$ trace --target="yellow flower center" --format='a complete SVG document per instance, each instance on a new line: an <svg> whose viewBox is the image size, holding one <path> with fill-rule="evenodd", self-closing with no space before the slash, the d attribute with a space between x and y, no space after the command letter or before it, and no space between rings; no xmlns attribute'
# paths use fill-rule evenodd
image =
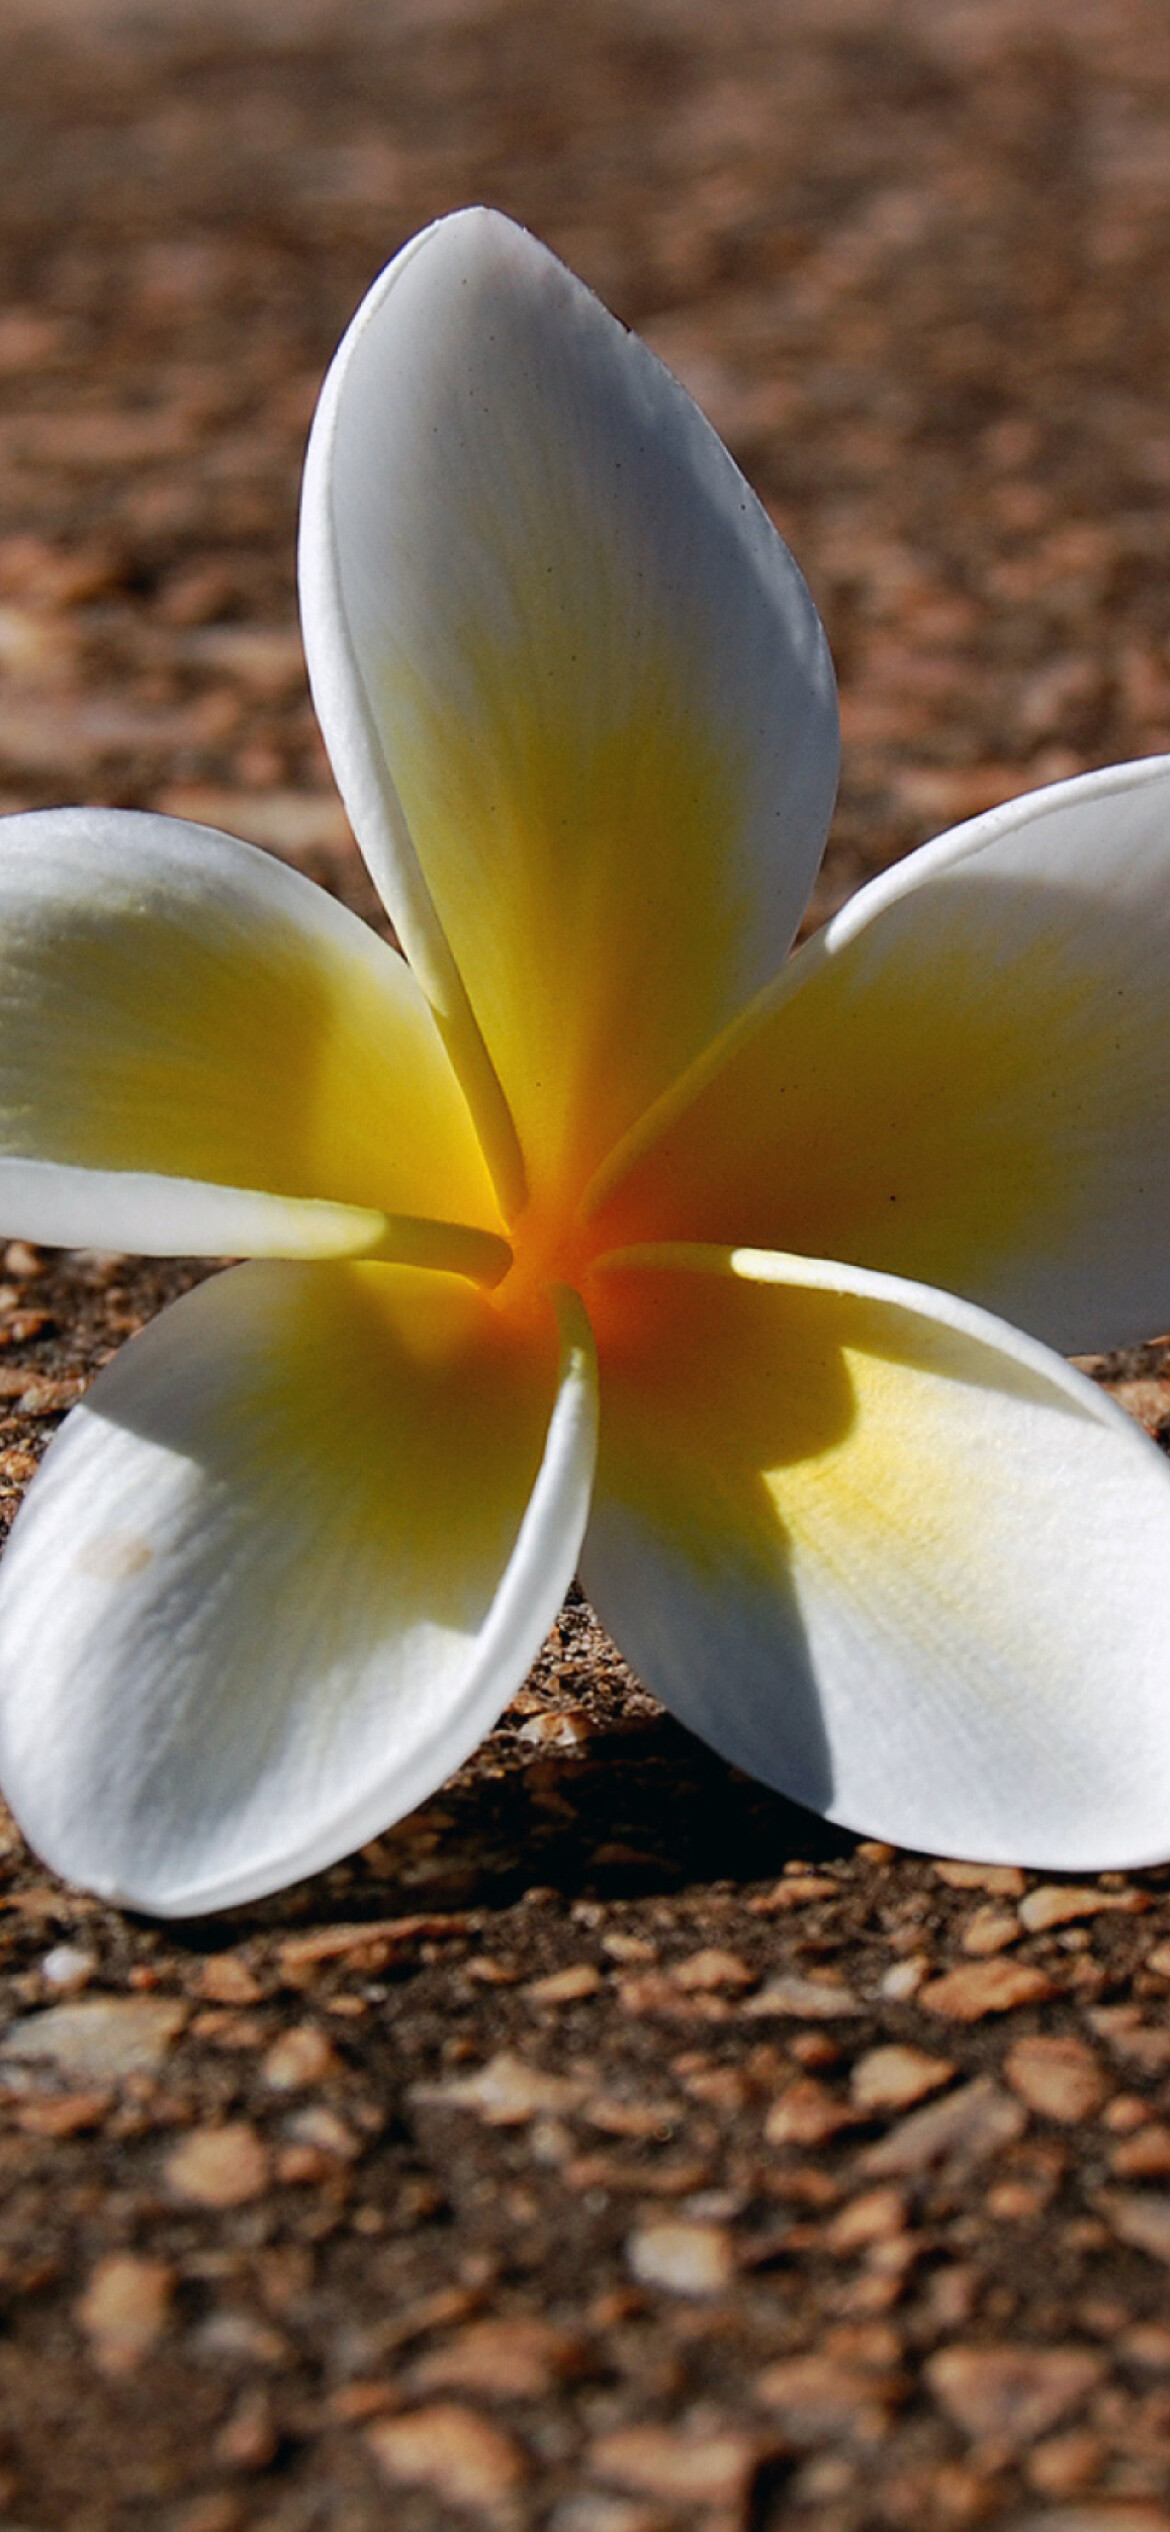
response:
<svg viewBox="0 0 1170 2532"><path fill-rule="evenodd" d="M506 1274L490 1293L491 1304L514 1325L544 1332L547 1328L550 1290L557 1285L568 1285L580 1291L596 1246L567 1205L536 1201L529 1204L508 1229L514 1259Z"/></svg>

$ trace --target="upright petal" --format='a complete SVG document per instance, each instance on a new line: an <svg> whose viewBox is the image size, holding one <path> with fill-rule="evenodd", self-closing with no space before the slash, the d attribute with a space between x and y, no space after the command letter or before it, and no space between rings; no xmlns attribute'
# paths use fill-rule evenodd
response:
<svg viewBox="0 0 1170 2532"><path fill-rule="evenodd" d="M305 1256L371 1246L386 1213L420 1215L491 1231L499 1227L491 1185L466 1107L425 1000L403 961L322 890L254 848L205 829L153 815L81 810L25 814L0 822L0 1210L5 1231L60 1242L214 1254L266 1251Z"/></svg>
<svg viewBox="0 0 1170 2532"><path fill-rule="evenodd" d="M370 293L342 345L318 410L306 472L302 541L303 617L313 688L342 793L409 953L443 1016L457 1064L475 1070L452 998L454 961L516 1127L536 1196L585 1172L770 974L790 943L821 849L836 780L836 717L830 665L816 613L796 568L734 464L680 386L545 249L498 214L474 210L441 222L407 247Z"/></svg>
<svg viewBox="0 0 1170 2532"><path fill-rule="evenodd" d="M597 1208L597 1238L741 1241L847 1260L957 1291L1071 1353L1152 1336L1170 1324L1170 758L1090 774L999 808L942 838L867 887L787 969L773 1000L672 1107L648 1122Z"/></svg>
<svg viewBox="0 0 1170 2532"><path fill-rule="evenodd" d="M1170 1659L1155 1578L1170 1570L1170 1474L1153 1444L1095 1388L1031 1340L946 1295L834 1265L752 1253L661 1249L597 1270L591 1290L605 1404L595 1504L580 1567L586 1591L649 1686L727 1758L850 1827L939 1851L1073 1869L1134 1864L1170 1853Z"/></svg>
<svg viewBox="0 0 1170 2532"><path fill-rule="evenodd" d="M377 1832L432 1791L492 1724L538 1648L573 1570L592 1478L595 1391L591 1345L579 1303L565 1301L560 1346L550 1310L546 1342L520 1341L470 1285L397 1267L261 1263L230 1270L180 1301L119 1356L61 1430L18 1518L0 1576L0 1778L33 1843L58 1870L128 1904L175 1916L242 1901L326 1863Z"/></svg>

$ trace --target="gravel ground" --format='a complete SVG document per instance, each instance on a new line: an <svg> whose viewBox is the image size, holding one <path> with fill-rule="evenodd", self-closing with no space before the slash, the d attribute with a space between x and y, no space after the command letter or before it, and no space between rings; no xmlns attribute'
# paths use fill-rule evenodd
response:
<svg viewBox="0 0 1170 2532"><path fill-rule="evenodd" d="M480 1757L400 1829L283 1899L177 1931L126 1918L49 1881L10 1828L0 1851L0 2532L861 2532L1003 2523L1026 2532L1170 2532L1170 1872L1070 1882L928 1861L829 1831L723 1766L667 1721L575 1601ZM364 286L405 235L444 208L485 197L532 224L649 337L704 402L792 540L826 616L842 676L847 771L815 916L931 830L1036 782L1169 745L1170 23L1154 0L573 0L7 0L0 36L0 805L91 799L181 810L255 838L374 915L313 729L295 625L292 555L300 451L324 361ZM10 1245L0 1259L0 1512L9 1516L58 1417L123 1338L202 1269ZM1170 1340L1096 1368L1154 1432L1170 1430Z"/></svg>

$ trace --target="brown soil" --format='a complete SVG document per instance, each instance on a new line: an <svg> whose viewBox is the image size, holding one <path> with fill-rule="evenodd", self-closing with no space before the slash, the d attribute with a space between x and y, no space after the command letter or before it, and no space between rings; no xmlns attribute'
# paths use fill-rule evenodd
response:
<svg viewBox="0 0 1170 2532"><path fill-rule="evenodd" d="M1083 1887L933 1864L830 1832L725 1768L660 1715L575 1603L495 1736L450 1788L362 1855L277 1901L175 1932L128 1919L50 1883L11 1831L0 1862L5 2040L0 2039L0 2522L14 2532L447 2532L881 2532L904 2524L1162 2532L1170 2528L1170 1873L1104 1877ZM789 533L825 613L841 669L848 756L841 811L815 913L930 830L1039 780L1169 745L1170 29L1151 0L394 0L8 0L0 42L0 795L5 808L76 798L180 809L257 838L371 912L313 729L295 631L292 549L300 450L324 360L367 281L412 228L467 198L492 199L547 236L692 383ZM79 1381L196 1270L14 1246L0 1292L0 1503L9 1511ZM1170 1421L1170 1345L1105 1368L1152 1430Z"/></svg>

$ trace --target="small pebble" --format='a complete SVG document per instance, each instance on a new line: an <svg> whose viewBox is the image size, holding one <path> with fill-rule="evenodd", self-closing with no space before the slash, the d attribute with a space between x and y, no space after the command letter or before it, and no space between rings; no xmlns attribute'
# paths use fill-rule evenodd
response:
<svg viewBox="0 0 1170 2532"><path fill-rule="evenodd" d="M265 2471L275 2458L279 2443L279 2435L268 2393L260 2386L253 2386L243 2392L214 2440L215 2458L230 2469L251 2472Z"/></svg>
<svg viewBox="0 0 1170 2532"><path fill-rule="evenodd" d="M514 2053L505 2050L486 2062L474 2075L439 2085L414 2086L411 2098L420 2104L471 2109L489 2126L521 2126L536 2115L561 2113L578 2106L587 2088L580 2080L549 2075Z"/></svg>
<svg viewBox="0 0 1170 2532"><path fill-rule="evenodd" d="M636 2019L651 2015L692 2022L726 2022L732 2018L733 2006L726 1996L707 1990L681 1988L670 1971L650 1970L621 1978L618 1983L618 1993L623 2012Z"/></svg>
<svg viewBox="0 0 1170 2532"><path fill-rule="evenodd" d="M670 2099L630 2099L602 2094L593 2096L582 2105L582 2117L591 2125L608 2134L639 2138L654 2136L666 2141L685 2115L682 2105Z"/></svg>
<svg viewBox="0 0 1170 2532"><path fill-rule="evenodd" d="M879 1983L878 1992L882 1997L895 2002L908 2001L918 1993L929 1974L932 1965L928 1955L916 1954L892 1964L884 1973Z"/></svg>
<svg viewBox="0 0 1170 2532"><path fill-rule="evenodd" d="M1088 2017L1095 2032L1117 2056L1129 2061L1149 2075L1159 2075L1170 2069L1170 2029L1165 2022L1149 2023L1144 2020L1140 2007L1132 2004L1093 2008Z"/></svg>
<svg viewBox="0 0 1170 2532"><path fill-rule="evenodd" d="M856 2482L859 2467L856 2457L838 2453L826 2452L813 2456L790 2476L786 2484L786 2496L803 2510L807 2506L831 2505L848 2494Z"/></svg>
<svg viewBox="0 0 1170 2532"><path fill-rule="evenodd" d="M1006 2055L1003 2072L1014 2092L1039 2114L1069 2124L1094 2116L1106 2100L1111 2085L1101 2065L1087 2044L1072 2034L1039 2034L1021 2038Z"/></svg>
<svg viewBox="0 0 1170 2532"><path fill-rule="evenodd" d="M978 1889L1001 1898L1021 1898L1027 1887L1024 1873L1018 1868L1010 1866L983 1865L963 1861L941 1860L933 1866L935 1877L952 1887L963 1889Z"/></svg>
<svg viewBox="0 0 1170 2532"><path fill-rule="evenodd" d="M66 2137L93 2130L102 2125L112 2106L113 2094L107 2089L57 2094L25 2100L13 2109L16 2123L25 2133L50 2137Z"/></svg>
<svg viewBox="0 0 1170 2532"><path fill-rule="evenodd" d="M16 1239L7 1243L3 1256L4 1271L18 1282L36 1278L44 1271L44 1261L39 1250L22 1240Z"/></svg>
<svg viewBox="0 0 1170 2532"><path fill-rule="evenodd" d="M36 1418L63 1412L79 1401L88 1385L86 1377L69 1375L55 1377L44 1375L31 1377L25 1372L4 1373L0 1386L0 1395L14 1399L18 1412Z"/></svg>
<svg viewBox="0 0 1170 2532"><path fill-rule="evenodd" d="M1120 2240L1147 2253L1165 2263L1170 2264L1170 2196L1162 2192L1145 2191L1137 2192L1112 2191L1102 2193L1096 2202L1111 2229Z"/></svg>
<svg viewBox="0 0 1170 2532"><path fill-rule="evenodd" d="M679 2294L702 2296L719 2292L730 2283L735 2270L731 2237L724 2227L677 2219L648 2222L630 2235L626 2243L626 2254L631 2270L642 2283Z"/></svg>
<svg viewBox="0 0 1170 2532"><path fill-rule="evenodd" d="M1122 2331L1117 2341L1119 2352L1130 2362L1148 2371L1170 2374L1170 2325L1154 2322L1137 2322Z"/></svg>
<svg viewBox="0 0 1170 2532"><path fill-rule="evenodd" d="M904 2232L906 2221L906 2203L902 2192L890 2186L880 2186L851 2199L833 2218L825 2236L828 2247L837 2255L847 2255L881 2241L896 2239Z"/></svg>
<svg viewBox="0 0 1170 2532"><path fill-rule="evenodd" d="M768 2112L764 2129L766 2141L774 2145L816 2145L826 2141L841 2130L855 2124L863 2114L855 2104L843 2099L815 2078L803 2077L789 2084Z"/></svg>
<svg viewBox="0 0 1170 2532"><path fill-rule="evenodd" d="M1074 2410L1081 2410L1105 2372L1101 2357L1082 2347L960 2346L947 2347L927 2359L923 2372L934 2396L954 2422L969 2436L1002 2438L1011 2444L1028 2447Z"/></svg>
<svg viewBox="0 0 1170 2532"><path fill-rule="evenodd" d="M866 2444L878 2442L890 2427L890 2397L896 2386L894 2379L828 2356L811 2354L783 2359L765 2368L757 2377L754 2386L756 2397L777 2416L782 2432L795 2445L814 2445L844 2438Z"/></svg>
<svg viewBox="0 0 1170 2532"><path fill-rule="evenodd" d="M322 2104L311 2104L297 2111L288 2118L285 2124L287 2135L297 2142L315 2149L340 2162L350 2162L358 2159L362 2151L361 2143L354 2131L334 2109Z"/></svg>
<svg viewBox="0 0 1170 2532"><path fill-rule="evenodd" d="M1062 2497L1082 2492L1099 2478L1107 2457L1106 2447L1099 2436L1086 2428L1075 2428L1037 2443L1024 2460L1025 2476L1037 2492L1047 2496Z"/></svg>
<svg viewBox="0 0 1170 2532"><path fill-rule="evenodd" d="M907 2045L889 2044L870 2050L854 2064L850 2081L855 2101L865 2111L907 2109L950 2082L956 2070L952 2062Z"/></svg>
<svg viewBox="0 0 1170 2532"><path fill-rule="evenodd" d="M988 2077L979 2077L958 2091L912 2112L858 2158L860 2168L868 2174L897 2177L941 2165L963 2169L989 2157L1020 2137L1027 2120L1021 2105Z"/></svg>
<svg viewBox="0 0 1170 2532"><path fill-rule="evenodd" d="M1149 1904L1144 1894L1130 1890L1116 1892L1088 1886L1048 1884L1031 1891L1020 1903L1018 1913L1021 1924L1030 1932L1044 1931L1108 1911L1139 1912Z"/></svg>
<svg viewBox="0 0 1170 2532"><path fill-rule="evenodd" d="M731 2429L695 2433L660 2425L640 2424L616 2429L598 2437L589 2450L588 2463L593 2474L630 2490L677 2504L705 2507L718 2506L741 2507L748 2496L760 2456L760 2441L754 2435Z"/></svg>
<svg viewBox="0 0 1170 2532"><path fill-rule="evenodd" d="M192 2130L167 2157L163 2172L170 2190L179 2197L206 2206L229 2207L242 2204L262 2194L268 2181L268 2155L255 2129L244 2120Z"/></svg>
<svg viewBox="0 0 1170 2532"><path fill-rule="evenodd" d="M1014 2222L1029 2221L1040 2215L1049 2202L1051 2191L1042 2184L1022 2178L1008 2178L989 2187L985 2201L989 2215L999 2221Z"/></svg>
<svg viewBox="0 0 1170 2532"><path fill-rule="evenodd" d="M91 2356L98 2369L113 2378L135 2371L157 2343L167 2326L175 2281L174 2268L160 2260L115 2253L100 2260L75 2308L75 2317L88 2342Z"/></svg>
<svg viewBox="0 0 1170 2532"><path fill-rule="evenodd" d="M280 1945L279 1958L283 1974L319 1969L322 1964L340 1959L352 1964L364 1964L367 1954L377 1954L381 1962L403 1947L424 1940L443 1941L460 1938L475 1930L465 1911L427 1912L360 1923L324 1925L302 1934L286 1937Z"/></svg>
<svg viewBox="0 0 1170 2532"><path fill-rule="evenodd" d="M261 2068L262 2080L272 2089L290 2091L319 2084L342 2072L342 2063L326 2034L312 2023L293 2026L282 2032L266 2053Z"/></svg>
<svg viewBox="0 0 1170 2532"><path fill-rule="evenodd" d="M824 2068L839 2064L843 2054L841 2044L829 2033L821 2028L794 2032L787 2040L787 2055L805 2068Z"/></svg>
<svg viewBox="0 0 1170 2532"><path fill-rule="evenodd" d="M533 2122L529 2132L528 2149L536 2162L557 2169L566 2164L574 2154L575 2142L572 2131L562 2120L546 2117Z"/></svg>
<svg viewBox="0 0 1170 2532"><path fill-rule="evenodd" d="M549 2395L563 2382L581 2371L586 2353L579 2337L537 2317L517 2317L474 2320L444 2344L427 2352L412 2368L412 2387L419 2391L452 2390L505 2398L536 2399Z"/></svg>
<svg viewBox="0 0 1170 2532"><path fill-rule="evenodd" d="M668 1973L674 1984L687 1993L704 1993L730 1990L737 1992L758 1984L757 1975L738 1955L716 1948L704 1948L674 1964Z"/></svg>
<svg viewBox="0 0 1170 2532"><path fill-rule="evenodd" d="M1025 1963L996 1958L959 1967L924 1985L918 2000L925 2009L955 2020L971 2022L1045 2000L1055 1992L1053 1981L1043 1970Z"/></svg>
<svg viewBox="0 0 1170 2532"><path fill-rule="evenodd" d="M1021 1927L1017 1917L1000 1908L988 1905L977 1909L964 1928L962 1935L962 1949L966 1954L980 1957L993 1956L1020 1939Z"/></svg>
<svg viewBox="0 0 1170 2532"><path fill-rule="evenodd" d="M238 1954L227 1952L212 1957L203 1964L198 1981L198 1994L209 2002L225 2005L253 2005L261 2000L263 1991L258 1980L247 1964Z"/></svg>
<svg viewBox="0 0 1170 2532"><path fill-rule="evenodd" d="M841 1896L841 1885L830 1877L804 1874L784 1878L772 1890L746 1902L750 1913L763 1916L789 1912L796 1908L816 1903L820 1900L835 1899Z"/></svg>
<svg viewBox="0 0 1170 2532"><path fill-rule="evenodd" d="M544 1712L533 1715L519 1727L518 1737L523 1741L541 1748L570 1748L579 1746L595 1735L597 1728L586 1709L571 1708Z"/></svg>
<svg viewBox="0 0 1170 2532"><path fill-rule="evenodd" d="M317 2145L292 2143L280 2147L276 2154L273 2174L279 2186L311 2187L323 2184L334 2176L337 2169L336 2159Z"/></svg>
<svg viewBox="0 0 1170 2532"><path fill-rule="evenodd" d="M1110 2168L1118 2178L1140 2180L1170 2178L1170 2129L1163 2122L1151 2122L1117 2144L1110 2154Z"/></svg>
<svg viewBox="0 0 1170 2532"><path fill-rule="evenodd" d="M455 2403L441 2403L376 2421L366 2429L364 2440L383 2476L393 2484L426 2487L441 2503L474 2511L493 2510L516 2491L528 2474L528 2458L518 2440L471 2409Z"/></svg>
<svg viewBox="0 0 1170 2532"><path fill-rule="evenodd" d="M525 1999L538 2007L556 2006L584 1999L598 1992L603 1983L601 1973L593 1963L579 1962L531 1982L524 1989Z"/></svg>
<svg viewBox="0 0 1170 2532"><path fill-rule="evenodd" d="M489 1955L479 1955L463 1964L463 1976L475 1983L490 1987L506 1987L521 1983L522 1973L513 1965Z"/></svg>
<svg viewBox="0 0 1170 2532"><path fill-rule="evenodd" d="M40 1963L40 1977L46 1987L60 1994L77 1993L89 1984L99 1967L98 1958L93 1952L62 1943L45 1954Z"/></svg>
<svg viewBox="0 0 1170 2532"><path fill-rule="evenodd" d="M15 2022L0 2041L0 2058L6 2061L31 2062L46 2060L67 2074L111 2082L156 2070L186 2019L186 2007L180 2000L147 1996L97 1997L53 2007Z"/></svg>
<svg viewBox="0 0 1170 2532"><path fill-rule="evenodd" d="M814 2019L825 2019L858 2014L864 2010L860 2001L847 1987L825 1980L813 1980L794 1973L773 1979L761 1992L750 1999L743 2009L746 2014L759 2017L776 2016Z"/></svg>
<svg viewBox="0 0 1170 2532"><path fill-rule="evenodd" d="M211 2007L196 2013L189 2027L192 2038L206 2041L221 2049L253 2052L262 2049L268 2034L264 2024L257 2016L242 2012L236 2008Z"/></svg>
<svg viewBox="0 0 1170 2532"><path fill-rule="evenodd" d="M227 2308L210 2312L192 2335L192 2350L201 2360L223 2365L234 2372L242 2365L284 2366L294 2354L289 2340L269 2323L249 2312Z"/></svg>

